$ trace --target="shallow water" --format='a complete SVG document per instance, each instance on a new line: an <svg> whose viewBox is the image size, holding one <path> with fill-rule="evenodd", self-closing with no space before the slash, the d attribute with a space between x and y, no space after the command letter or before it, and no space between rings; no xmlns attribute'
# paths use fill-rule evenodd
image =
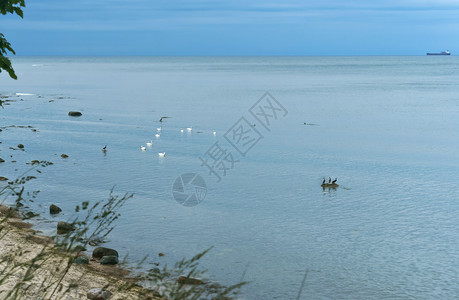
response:
<svg viewBox="0 0 459 300"><path fill-rule="evenodd" d="M296 299L306 269L308 273L301 299L453 299L459 297L458 278L459 263L458 231L459 117L459 57L328 57L254 58L75 58L29 57L13 59L19 81L9 80L3 72L0 76L0 93L18 101L0 111L0 126L32 125L39 131L10 127L1 132L0 156L10 162L0 165L0 175L13 178L26 169L24 162L36 159L54 161L29 187L41 190L36 202L31 205L45 216L51 203L61 206L66 214L39 223L37 227L51 234L57 220L70 218L74 207L82 201L104 200L113 186L118 193L134 192L135 196L125 206L107 245L116 249L133 263L150 253L150 261L171 264L185 256L189 257L211 246L215 246L202 262L210 277L225 284L237 283L243 274L252 283L244 289L244 299ZM172 197L172 186L177 175L198 172L206 181L207 195L199 205L191 207L180 206ZM243 115L264 136L244 157L238 154L223 136ZM218 184L199 159L217 141L233 154L237 161ZM269 132L247 111L268 90L289 112L272 123ZM338 177L339 189L321 189L322 177ZM69 110L82 110L83 117L73 118L66 116ZM20 143L25 145L25 152L8 149ZM140 146L151 140L153 147L141 152ZM155 138L156 128L162 126L161 137ZM166 152L166 158L158 158L158 152ZM100 149L108 144L106 156ZM170 117L160 124L160 116ZM62 153L68 154L70 158L60 159Z"/></svg>

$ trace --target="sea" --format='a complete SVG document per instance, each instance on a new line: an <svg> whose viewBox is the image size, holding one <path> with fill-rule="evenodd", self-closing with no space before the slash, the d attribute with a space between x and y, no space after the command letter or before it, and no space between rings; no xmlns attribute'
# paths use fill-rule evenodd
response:
<svg viewBox="0 0 459 300"><path fill-rule="evenodd" d="M32 168L25 163L35 160L51 161L53 165L25 174L38 177L26 184L27 191L41 190L25 204L40 215L32 219L37 230L54 236L57 222L85 215L74 210L84 201L94 203L108 199L111 189L115 195L134 194L119 211L120 215L104 246L116 249L131 267L143 261L144 268L169 266L211 248L199 263L208 279L226 285L246 281L239 299L459 299L459 56L312 56L307 57L12 57L18 80L11 80L5 72L0 73L0 95L8 97L0 110L0 157L6 161L0 164L0 175L13 180ZM49 216L49 204L58 205L64 211L56 216ZM339 184L337 188L320 187L329 178ZM82 116L70 117L68 111L80 111Z"/></svg>

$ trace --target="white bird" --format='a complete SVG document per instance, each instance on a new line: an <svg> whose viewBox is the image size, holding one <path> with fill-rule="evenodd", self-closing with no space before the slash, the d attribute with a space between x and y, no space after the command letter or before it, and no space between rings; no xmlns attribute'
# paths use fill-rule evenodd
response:
<svg viewBox="0 0 459 300"><path fill-rule="evenodd" d="M191 126L187 128L187 131L190 132L192 131L192 127Z"/></svg>
<svg viewBox="0 0 459 300"><path fill-rule="evenodd" d="M165 152L161 152L163 153L158 153L158 156L161 157L165 157Z"/></svg>
<svg viewBox="0 0 459 300"><path fill-rule="evenodd" d="M158 138L160 137L160 134L155 134L155 137Z"/></svg>
<svg viewBox="0 0 459 300"><path fill-rule="evenodd" d="M146 144L148 147L152 147L153 141L149 141L151 142L147 142Z"/></svg>
<svg viewBox="0 0 459 300"><path fill-rule="evenodd" d="M214 136L216 135L216 131L214 129L212 132Z"/></svg>
<svg viewBox="0 0 459 300"><path fill-rule="evenodd" d="M145 151L146 149L146 147L144 146L140 146L141 151Z"/></svg>
<svg viewBox="0 0 459 300"><path fill-rule="evenodd" d="M157 128L157 130L158 132L162 130L161 126L160 128Z"/></svg>
<svg viewBox="0 0 459 300"><path fill-rule="evenodd" d="M180 129L180 132L183 133L185 131L182 129Z"/></svg>

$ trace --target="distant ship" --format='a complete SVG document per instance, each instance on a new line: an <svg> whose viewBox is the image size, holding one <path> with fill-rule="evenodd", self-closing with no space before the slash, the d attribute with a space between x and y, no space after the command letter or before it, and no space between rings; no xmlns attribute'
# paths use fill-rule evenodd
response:
<svg viewBox="0 0 459 300"><path fill-rule="evenodd" d="M439 53L425 53L428 55L451 55L450 51L448 50L444 51L443 51Z"/></svg>

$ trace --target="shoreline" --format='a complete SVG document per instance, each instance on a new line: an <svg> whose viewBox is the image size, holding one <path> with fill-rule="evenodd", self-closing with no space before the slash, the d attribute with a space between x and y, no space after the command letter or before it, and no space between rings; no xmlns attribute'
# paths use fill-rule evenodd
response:
<svg viewBox="0 0 459 300"><path fill-rule="evenodd" d="M160 299L153 296L154 292L138 285L140 278L128 277L132 274L128 269L117 264L113 265L101 265L97 259L92 258L91 253L85 250L72 251L60 250L49 232L45 233L34 229L35 225L27 222L28 217L22 209L12 203L0 203L0 299L53 299L87 299L88 290L100 288L112 293L109 299ZM22 100L21 95L17 93L6 94L0 93L0 100L3 108ZM76 264L74 260L77 256L83 256L87 258L88 264ZM0 182L10 185L17 180L0 177ZM24 126L10 125L2 128L15 127L32 128L32 131L38 131L31 126ZM34 211L30 211L33 216L38 216ZM0 163L7 163L2 158ZM23 150L16 149L9 147L14 150Z"/></svg>
<svg viewBox="0 0 459 300"><path fill-rule="evenodd" d="M89 260L89 264L85 265L70 263L76 255L84 255L84 253L68 253L56 248L53 239L47 236L41 235L31 228L32 224L23 221L18 215L13 213L8 216L4 212L12 210L6 206L1 205L0 222L0 264L2 271L0 278L0 298L4 300L8 293L16 289L20 299L38 299L39 292L43 291L43 299L87 299L87 292L92 289L103 288L111 293L110 299L162 299L154 296L154 292L146 289L135 283L139 280L129 277L131 272L116 265L102 265L97 261L85 255ZM50 297L51 293L58 284L58 290ZM64 274L62 272L69 266L68 271Z"/></svg>
<svg viewBox="0 0 459 300"><path fill-rule="evenodd" d="M68 253L56 248L52 237L41 235L31 228L32 224L25 222L7 206L1 205L0 220L0 232L1 236L0 251L0 265L2 269L0 276L0 298L4 299L13 289L21 297L18 299L37 299L38 292L43 291L44 299L87 299L87 292L92 289L103 288L111 293L110 299L162 299L154 296L154 292L146 289L137 284L138 280L129 277L130 271L115 265L102 265L97 261L85 255L89 260L89 264L85 265L76 264L72 262L74 257L84 253ZM50 297L53 290L59 285L55 293ZM68 272L63 272L68 266Z"/></svg>

